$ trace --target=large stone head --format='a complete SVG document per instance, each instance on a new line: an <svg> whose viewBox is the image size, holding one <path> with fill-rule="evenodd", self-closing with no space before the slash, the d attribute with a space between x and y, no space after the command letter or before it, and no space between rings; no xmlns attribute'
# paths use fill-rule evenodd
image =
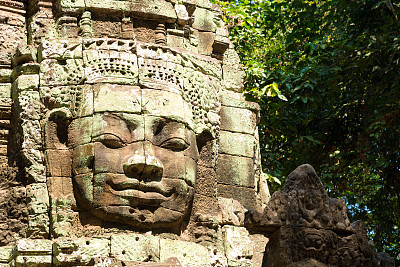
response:
<svg viewBox="0 0 400 267"><path fill-rule="evenodd" d="M161 46L118 41L90 40L88 44L89 49L83 51L83 59L85 63L85 85L69 86L64 92L58 87L47 87L43 89L43 104L49 109L45 125L48 167L51 175L52 166L63 160L58 157L51 157L54 140L71 155L72 161L63 165L71 164L71 174L78 208L91 213L104 221L127 224L140 229L165 228L176 228L190 212L189 208L192 202L196 180L199 151L205 140L214 143L214 151L218 134L220 105L217 96L216 79L193 68L183 66L177 62L188 61L172 50ZM62 97L73 98L74 102L65 107L52 108L59 105ZM129 51L117 52L128 45L132 45ZM64 132L68 137L57 136L57 132ZM82 66L73 65L77 70ZM77 74L69 71L69 76ZM210 161L214 157L210 151ZM49 71L42 78L46 79ZM116 48L115 53L109 52ZM117 48L112 47L117 43Z"/></svg>
<svg viewBox="0 0 400 267"><path fill-rule="evenodd" d="M69 128L69 144L73 149L72 168L78 201L80 205L102 219L144 228L172 226L181 221L188 212L189 206L193 198L193 188L195 184L198 152L191 108L181 95L167 90L148 89L132 86L109 84L105 83L88 86L93 92L93 114L73 120Z"/></svg>

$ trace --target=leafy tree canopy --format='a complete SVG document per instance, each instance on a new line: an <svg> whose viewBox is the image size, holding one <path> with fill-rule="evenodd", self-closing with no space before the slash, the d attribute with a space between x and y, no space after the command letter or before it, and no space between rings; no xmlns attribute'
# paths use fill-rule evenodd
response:
<svg viewBox="0 0 400 267"><path fill-rule="evenodd" d="M249 98L259 103L261 107L260 137L264 171L270 179L273 191L279 189L286 176L299 165L305 163L312 164L319 174L331 196L342 197L347 201L351 220L364 220L378 251L385 251L400 260L400 88L400 21L400 4L387 0L251 0L230 2L218 2L223 8L227 25L246 72L245 90Z"/></svg>

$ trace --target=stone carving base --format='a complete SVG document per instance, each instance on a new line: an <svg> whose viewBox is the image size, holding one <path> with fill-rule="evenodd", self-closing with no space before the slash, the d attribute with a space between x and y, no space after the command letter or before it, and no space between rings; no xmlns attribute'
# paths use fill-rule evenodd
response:
<svg viewBox="0 0 400 267"><path fill-rule="evenodd" d="M123 234L85 238L60 238L51 240L41 239L20 239L11 245L0 248L0 266L128 266L233 266L260 266L262 262L252 262L253 254L258 249L251 240L252 238L244 227L226 225L219 229L222 243L219 247L215 246L204 246L195 243L148 234ZM265 247L266 239L261 244ZM261 240L258 236L258 246Z"/></svg>

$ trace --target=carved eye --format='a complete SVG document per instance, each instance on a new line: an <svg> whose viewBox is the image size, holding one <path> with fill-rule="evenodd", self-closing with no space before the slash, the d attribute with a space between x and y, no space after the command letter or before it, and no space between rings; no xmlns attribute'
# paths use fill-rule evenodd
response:
<svg viewBox="0 0 400 267"><path fill-rule="evenodd" d="M174 137L175 138L171 138L165 141L161 144L161 147L175 151L182 151L189 147L189 143L188 145L182 138L178 138Z"/></svg>
<svg viewBox="0 0 400 267"><path fill-rule="evenodd" d="M101 141L106 147L114 149L119 148L126 146L126 144L117 136L113 134L103 134L101 137Z"/></svg>

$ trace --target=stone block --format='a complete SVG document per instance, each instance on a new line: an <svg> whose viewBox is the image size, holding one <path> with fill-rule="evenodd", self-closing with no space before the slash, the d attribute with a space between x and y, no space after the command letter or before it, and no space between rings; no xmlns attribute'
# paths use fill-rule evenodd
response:
<svg viewBox="0 0 400 267"><path fill-rule="evenodd" d="M87 116L93 114L93 93L90 85L69 85L65 86L57 86L53 87L43 86L39 87L40 99L44 106L50 110L53 110L59 108L67 108L71 112L74 117L80 117Z"/></svg>
<svg viewBox="0 0 400 267"><path fill-rule="evenodd" d="M123 235L113 235L111 238L111 256L124 261L134 261L143 262L145 261L156 262L160 261L160 238L153 236L149 236L138 234L127 234Z"/></svg>
<svg viewBox="0 0 400 267"><path fill-rule="evenodd" d="M73 195L66 196L54 195L50 195L52 204L51 209L51 225L50 223L51 237L53 238L68 237L73 236L73 229L72 225L73 221L76 217L72 209L76 207L75 199Z"/></svg>
<svg viewBox="0 0 400 267"><path fill-rule="evenodd" d="M38 164L33 164L28 167L25 168L28 178L28 182L33 183L45 183L47 178L46 179L45 170L45 166L42 164L40 164L36 163Z"/></svg>
<svg viewBox="0 0 400 267"><path fill-rule="evenodd" d="M209 0L196 0L196 6L207 9L212 10L213 8L213 4L211 4ZM186 2L190 2L190 0L184 0L183 2L185 3Z"/></svg>
<svg viewBox="0 0 400 267"><path fill-rule="evenodd" d="M232 198L240 202L240 203L244 208L249 209L256 209L257 207L256 197L256 193L254 189L249 188L230 185L217 184L217 196L219 197L228 198Z"/></svg>
<svg viewBox="0 0 400 267"><path fill-rule="evenodd" d="M210 264L211 256L209 250L205 247L201 245L195 243L176 240L164 239L160 239L160 262L164 262L171 257L176 257L180 262L184 266L199 266L199 262L203 266L207 266Z"/></svg>
<svg viewBox="0 0 400 267"><path fill-rule="evenodd" d="M0 145L0 156L7 156L7 145Z"/></svg>
<svg viewBox="0 0 400 267"><path fill-rule="evenodd" d="M173 47L183 48L184 44L184 42L183 31L182 31L181 35L173 34L176 32L171 33L167 29L167 45Z"/></svg>
<svg viewBox="0 0 400 267"><path fill-rule="evenodd" d="M41 256L33 255L20 255L22 256L17 256L15 260L15 266L18 267L28 266L37 267L48 267L52 266L52 256L50 255L39 255Z"/></svg>
<svg viewBox="0 0 400 267"><path fill-rule="evenodd" d="M130 2L132 1L126 0L119 1L111 0L106 1L98 0L84 0L86 7L87 10L101 10L101 8L103 12L106 11L123 11L128 12L130 9Z"/></svg>
<svg viewBox="0 0 400 267"><path fill-rule="evenodd" d="M161 162L163 166L163 177L185 179L186 173L187 172L186 167L186 159L191 159L187 157L182 153L175 153L172 151L161 149L151 145L145 145L144 150L146 151L150 151L154 148L154 156L149 156L146 152L146 162L151 162L152 158L156 160L156 162Z"/></svg>
<svg viewBox="0 0 400 267"><path fill-rule="evenodd" d="M159 207L154 213L154 221L161 223L168 223L172 221L177 220L177 218L181 218L185 215L182 212L174 210L167 208ZM184 209L188 206L188 202L180 201L176 203L169 203L166 205L163 203L164 206L176 206L173 208L178 209ZM192 198L193 194L192 192L188 194L188 198ZM185 206L179 206L184 203Z"/></svg>
<svg viewBox="0 0 400 267"><path fill-rule="evenodd" d="M71 177L71 164L72 166L71 154L69 150L47 150L45 151L47 166L47 173L49 176L58 177Z"/></svg>
<svg viewBox="0 0 400 267"><path fill-rule="evenodd" d="M145 158L143 146L142 142L137 142L133 143L128 146L125 146L116 151L110 151L110 149L100 142L96 142L94 145L94 174L100 173L123 174L125 173L123 165L131 157L134 162L141 163L145 162ZM159 172L162 168L158 168ZM184 165L183 170L184 172Z"/></svg>
<svg viewBox="0 0 400 267"><path fill-rule="evenodd" d="M196 187L196 194L199 194L210 197L215 197L216 195L216 185L217 185L215 169L202 166L198 166L197 170Z"/></svg>
<svg viewBox="0 0 400 267"><path fill-rule="evenodd" d="M218 209L217 198L215 197L206 196L199 194L195 194L193 202L192 214L206 214L209 216L213 216L217 218Z"/></svg>
<svg viewBox="0 0 400 267"><path fill-rule="evenodd" d="M86 117L82 118L79 118L74 120L69 124L68 129L68 143L69 147L75 148L75 147L90 143L92 138L93 117Z"/></svg>
<svg viewBox="0 0 400 267"><path fill-rule="evenodd" d="M142 108L142 91L139 87L135 86L126 86L106 84L98 84L94 86L94 112L117 112L136 113L140 113Z"/></svg>
<svg viewBox="0 0 400 267"><path fill-rule="evenodd" d="M245 214L246 210L237 200L230 198L226 198L218 197L218 208L219 206L218 220L220 225L228 225L243 226L244 224Z"/></svg>
<svg viewBox="0 0 400 267"><path fill-rule="evenodd" d="M40 86L52 86L71 85L75 85L80 84L84 76L84 71L83 67L84 63L82 59L70 59L62 60L50 59L46 59L41 62L40 67Z"/></svg>
<svg viewBox="0 0 400 267"><path fill-rule="evenodd" d="M15 102L15 113L17 113L21 119L30 120L39 120L40 118L41 107L40 106L40 99L39 92L33 91L23 91L18 93L18 95L13 95L13 99Z"/></svg>
<svg viewBox="0 0 400 267"><path fill-rule="evenodd" d="M24 75L29 75L40 74L40 64L38 63L28 62L30 63L26 63L16 66L13 70L11 77L11 78L14 82L19 76Z"/></svg>
<svg viewBox="0 0 400 267"><path fill-rule="evenodd" d="M234 50L233 48L230 48L225 51L223 59L223 80L224 88L228 90L236 91L237 92L241 92L243 88L244 83L243 82L245 75L244 71L241 69L240 60L239 56L237 54Z"/></svg>
<svg viewBox="0 0 400 267"><path fill-rule="evenodd" d="M72 157L72 170L74 175L85 174L92 172L92 169L94 157L94 150L92 142L91 144L87 144L78 146L74 149L73 148Z"/></svg>
<svg viewBox="0 0 400 267"><path fill-rule="evenodd" d="M128 33L130 33L133 40L133 36L132 31L130 32L126 32L122 31L122 25L126 25L121 20L121 19L113 16L112 15L110 19L105 17L109 14L98 14L97 12L93 14L98 18L92 21L91 28L89 26L86 34L95 38L113 38L117 37L122 38L127 37Z"/></svg>
<svg viewBox="0 0 400 267"><path fill-rule="evenodd" d="M220 99L222 106L233 107L242 109L246 109L250 110L255 111L258 113L260 109L259 104L258 104L254 102L245 101L241 93L234 92L225 90L221 90L220 95Z"/></svg>
<svg viewBox="0 0 400 267"><path fill-rule="evenodd" d="M62 120L55 121L51 120L47 120L44 124L45 132L44 130L45 140L45 147L46 149L61 150L66 150L67 148L66 144L67 142L66 138L67 130L67 122ZM63 127L65 132L60 133L60 131Z"/></svg>
<svg viewBox="0 0 400 267"><path fill-rule="evenodd" d="M248 134L235 133L224 131L220 132L219 152L222 153L237 156L241 156L251 158L255 157L254 156L255 144L255 140L253 136Z"/></svg>
<svg viewBox="0 0 400 267"><path fill-rule="evenodd" d="M254 163L252 158L241 157L224 154L219 154L218 157L216 173L218 183L230 185L234 185L246 187L250 187L254 188L255 184L254 171Z"/></svg>
<svg viewBox="0 0 400 267"><path fill-rule="evenodd" d="M187 10L185 6L186 5L180 4L175 4L175 6L174 6L177 16L177 23L182 26L186 25L188 23L189 19L189 15Z"/></svg>
<svg viewBox="0 0 400 267"><path fill-rule="evenodd" d="M0 82L3 83L7 83L11 82L11 78L12 70L10 69L0 68Z"/></svg>
<svg viewBox="0 0 400 267"><path fill-rule="evenodd" d="M78 102L79 100L79 105L75 102L74 108L75 106L74 112L76 117L78 118L92 115L94 112L94 91L92 86L90 85L85 85L81 87L74 87L77 89L76 96L76 102Z"/></svg>
<svg viewBox="0 0 400 267"><path fill-rule="evenodd" d="M185 180L188 185L194 187L196 182L197 172L197 165L196 161L191 158L187 156L185 156L186 167L185 170Z"/></svg>
<svg viewBox="0 0 400 267"><path fill-rule="evenodd" d="M248 109L244 109L231 107L222 106L220 111L221 123L221 130L233 132L244 133L253 135L255 131L257 123L257 117L256 113ZM239 121L238 118L242 118Z"/></svg>
<svg viewBox="0 0 400 267"><path fill-rule="evenodd" d="M85 8L85 0L59 0L57 2L59 10L65 12L74 12L83 11Z"/></svg>
<svg viewBox="0 0 400 267"><path fill-rule="evenodd" d="M187 104L180 95L171 92L152 89L142 89L142 111L147 114L166 117L180 121L186 121L192 117L191 111Z"/></svg>
<svg viewBox="0 0 400 267"><path fill-rule="evenodd" d="M28 215L28 222L27 235L33 237L38 238L47 238L49 234L49 218L48 213L44 213L42 214L38 214Z"/></svg>
<svg viewBox="0 0 400 267"><path fill-rule="evenodd" d="M223 69L223 82L224 88L228 90L232 90L237 92L241 92L243 89L244 79L245 75L244 71L236 69L236 68L229 66L225 66L224 64Z"/></svg>
<svg viewBox="0 0 400 267"><path fill-rule="evenodd" d="M133 1L121 0L118 1L112 0L105 1L101 0L85 0L86 10L92 11L96 11L101 10L107 13L112 11L132 13L136 16L142 17L144 16L150 19L161 19L169 23L175 22L176 18L176 14L172 4L166 1L162 0Z"/></svg>
<svg viewBox="0 0 400 267"><path fill-rule="evenodd" d="M41 239L21 239L16 242L16 250L19 255L31 254L42 255L51 255L52 253L52 242L51 240Z"/></svg>
<svg viewBox="0 0 400 267"><path fill-rule="evenodd" d="M107 238L84 238L74 239L64 238L60 238L55 241L53 245L53 261L54 265L59 266L84 265L88 265L94 257L105 257L109 256L110 250L110 240ZM124 244L127 246L129 244Z"/></svg>
<svg viewBox="0 0 400 267"><path fill-rule="evenodd" d="M23 119L21 122L22 133L24 137L22 144L22 149L28 154L36 158L41 161L41 156L38 150L42 148L42 139L41 126L39 120L27 120Z"/></svg>
<svg viewBox="0 0 400 267"><path fill-rule="evenodd" d="M193 28L202 31L215 32L217 27L213 20L214 16L213 12L207 9L203 8L196 8L193 14L194 18L194 21L192 25Z"/></svg>
<svg viewBox="0 0 400 267"><path fill-rule="evenodd" d="M0 247L0 264L6 264L10 262L13 256L13 247L11 246L2 246L4 247Z"/></svg>
<svg viewBox="0 0 400 267"><path fill-rule="evenodd" d="M0 83L0 98L10 98L11 96L11 83Z"/></svg>
<svg viewBox="0 0 400 267"><path fill-rule="evenodd" d="M28 166L35 165L39 165L43 164L42 156L41 155L41 151L38 150L33 148L29 148L27 149L22 149L21 154L23 162Z"/></svg>
<svg viewBox="0 0 400 267"><path fill-rule="evenodd" d="M223 236L224 238L224 242L225 254L228 260L228 265L234 267L253 266L251 260L253 256L253 245L249 237L249 232L245 229L247 228L235 226L227 225L222 227Z"/></svg>
<svg viewBox="0 0 400 267"><path fill-rule="evenodd" d="M253 255L254 253L252 260L253 266L262 266L263 259L266 247L267 244L269 239L263 235L261 234L253 234L249 236L251 241L253 245Z"/></svg>
<svg viewBox="0 0 400 267"><path fill-rule="evenodd" d="M174 23L177 18L175 10L173 6L170 2L162 0L147 0L145 1L134 1L131 3L131 7L130 11L137 15L141 15L145 14L146 17L155 19L155 18L164 20L167 23Z"/></svg>
<svg viewBox="0 0 400 267"><path fill-rule="evenodd" d="M79 203L86 208L90 209L90 203L92 203L93 199L93 175L94 174L91 173L87 174L77 175L74 177L74 181L77 185L76 189L77 193L76 196Z"/></svg>
<svg viewBox="0 0 400 267"><path fill-rule="evenodd" d="M198 40L198 53L206 55L211 55L213 51L213 45L215 38L215 34L211 32L194 31L194 35Z"/></svg>
<svg viewBox="0 0 400 267"><path fill-rule="evenodd" d="M26 189L27 195L27 201L28 209L30 214L37 214L46 213L48 212L49 204L49 200L48 191L46 183L36 183L28 185L27 185Z"/></svg>
<svg viewBox="0 0 400 267"><path fill-rule="evenodd" d="M73 189L72 180L70 177L48 177L47 184L51 198L55 199L59 198L66 199L74 199L74 193Z"/></svg>
<svg viewBox="0 0 400 267"><path fill-rule="evenodd" d="M155 212L155 217L159 217L158 221L165 221L168 217L173 215L176 212L181 214L187 211L187 208L191 199L193 199L194 192L193 188L188 186L183 180L179 179L173 179L163 178L162 181L163 184L167 189L172 188L178 192L173 196L173 200L164 202L159 206L163 207Z"/></svg>
<svg viewBox="0 0 400 267"><path fill-rule="evenodd" d="M70 40L72 39L66 40L58 39L57 41L53 41L43 40L40 44L38 50L38 61L40 62L45 59L57 59L62 60L76 58L82 58L82 42L75 40ZM71 2L71 0L64 0L60 0L62 6L66 1ZM84 0L72 0L76 2L79 6L79 2Z"/></svg>
<svg viewBox="0 0 400 267"><path fill-rule="evenodd" d="M39 75L21 75L14 81L16 88L19 91L23 91L38 90L39 86Z"/></svg>
<svg viewBox="0 0 400 267"><path fill-rule="evenodd" d="M216 161L217 157L213 156L217 153L215 145L213 141L207 141L206 144L204 144L199 152L199 156L198 165L212 168L215 168L216 164ZM199 140L202 141L206 141L204 140Z"/></svg>

